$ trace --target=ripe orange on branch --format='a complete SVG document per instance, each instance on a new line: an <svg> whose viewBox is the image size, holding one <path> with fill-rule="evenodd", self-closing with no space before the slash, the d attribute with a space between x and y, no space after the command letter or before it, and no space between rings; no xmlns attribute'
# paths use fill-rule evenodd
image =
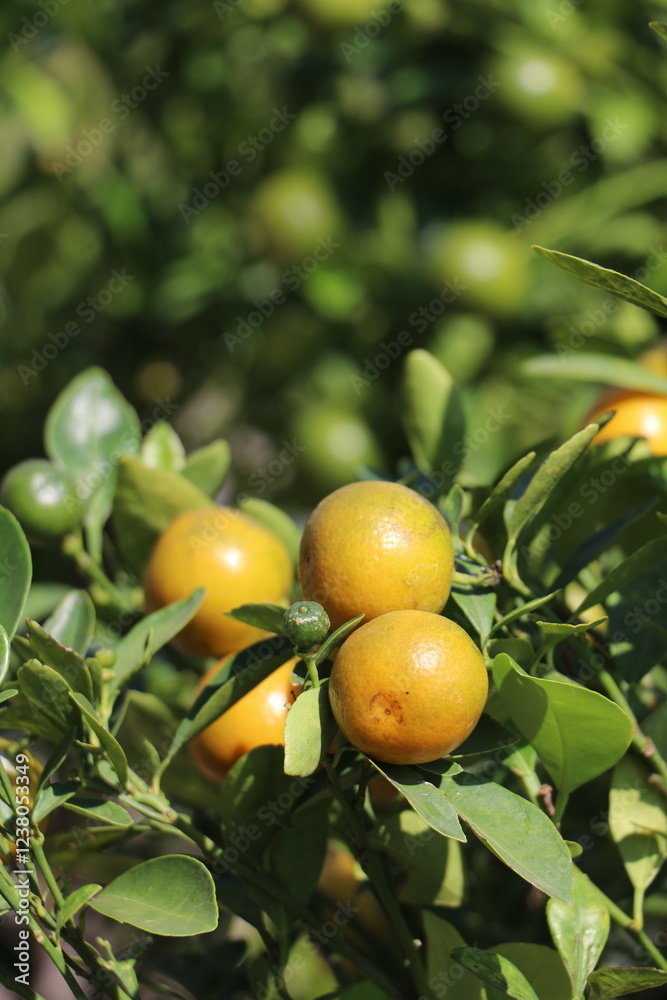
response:
<svg viewBox="0 0 667 1000"><path fill-rule="evenodd" d="M197 768L212 781L220 783L237 760L254 748L266 745L283 745L285 722L290 706L301 691L301 684L292 684L292 672L299 658L295 657L279 667L253 688L209 726L193 739L189 745L190 754ZM219 661L204 677L199 686L200 691L223 665Z"/></svg>
<svg viewBox="0 0 667 1000"><path fill-rule="evenodd" d="M381 481L356 482L342 487L323 499L314 510L305 527L300 550L299 576L304 598L321 603L330 617L332 629L361 614L368 620L391 611L409 609L438 612L444 607L450 592L454 563L452 539L447 522L433 505L418 493L400 484Z"/></svg>
<svg viewBox="0 0 667 1000"><path fill-rule="evenodd" d="M465 740L477 723L484 707L488 691L488 677L482 654L467 633L455 623L439 615L420 611L397 611L380 616L361 626L342 644L331 673L329 693L333 714L341 731L353 746L377 760L393 764L418 764L437 759L451 752Z"/></svg>
<svg viewBox="0 0 667 1000"><path fill-rule="evenodd" d="M657 456L667 455L667 396L623 390L611 390L603 395L587 418L586 423L594 422L608 412L614 410L615 414L594 438L595 443L600 444L623 437L645 438L651 452Z"/></svg>
<svg viewBox="0 0 667 1000"><path fill-rule="evenodd" d="M185 512L176 517L159 538L151 555L144 582L147 609L152 611L187 597L198 587L206 587L205 599L193 618L173 641L175 645L187 652L202 656L214 655L220 657L247 647L268 634L259 629L228 617L225 613L245 603L277 603L286 601L293 579L292 563L286 547L276 535L235 509L212 506Z"/></svg>

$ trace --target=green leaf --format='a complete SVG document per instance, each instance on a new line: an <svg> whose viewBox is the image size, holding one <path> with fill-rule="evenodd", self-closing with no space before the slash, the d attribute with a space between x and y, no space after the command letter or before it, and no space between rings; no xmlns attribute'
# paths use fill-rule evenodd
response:
<svg viewBox="0 0 667 1000"><path fill-rule="evenodd" d="M541 1000L571 1000L572 994L568 974L557 951L544 945L516 942L511 942L493 946L489 951L510 961L523 975ZM486 1000L502 1000L503 994L489 985L486 990Z"/></svg>
<svg viewBox="0 0 667 1000"><path fill-rule="evenodd" d="M281 746L261 746L253 749L234 764L225 778L220 793L220 813L228 843L240 830L245 836L244 850L260 853L270 839L300 803L305 792L315 781L314 777L297 777L286 775L283 768L284 752Z"/></svg>
<svg viewBox="0 0 667 1000"><path fill-rule="evenodd" d="M183 937L215 930L219 921L213 880L207 868L197 859L182 855L166 855L139 864L117 877L91 900L91 907L106 916L154 934Z"/></svg>
<svg viewBox="0 0 667 1000"><path fill-rule="evenodd" d="M157 421L149 430L143 440L140 453L143 462L148 468L163 469L178 472L183 469L185 462L185 450L179 436L169 423L165 421Z"/></svg>
<svg viewBox="0 0 667 1000"><path fill-rule="evenodd" d="M86 523L95 538L95 557L99 555L101 526L109 515L115 486L117 461L120 455L138 451L141 434L141 426L138 416L103 369L94 367L85 370L72 380L56 399L47 416L44 435L45 447L48 457L69 469L76 480L79 494L84 494L87 504Z"/></svg>
<svg viewBox="0 0 667 1000"><path fill-rule="evenodd" d="M452 590L451 598L461 610L480 636L480 642L484 642L492 630L497 599L496 591L482 591L478 593L465 593Z"/></svg>
<svg viewBox="0 0 667 1000"><path fill-rule="evenodd" d="M312 688L300 694L288 712L285 727L285 757L284 770L287 775L308 776L316 770L327 751L337 731L337 727L331 712L328 695L328 684L322 684L318 689Z"/></svg>
<svg viewBox="0 0 667 1000"><path fill-rule="evenodd" d="M70 700L71 688L58 672L32 659L20 667L17 676L19 687L32 708L43 714L50 724L60 733L66 732L77 725L80 715Z"/></svg>
<svg viewBox="0 0 667 1000"><path fill-rule="evenodd" d="M126 809L115 801L76 795L67 799L63 802L65 808L93 820L98 824L128 828L133 825L134 821Z"/></svg>
<svg viewBox="0 0 667 1000"><path fill-rule="evenodd" d="M455 948L451 954L458 962L484 982L498 990L503 994L519 1000L540 1000L523 974L504 956L473 947Z"/></svg>
<svg viewBox="0 0 667 1000"><path fill-rule="evenodd" d="M486 1000L486 995L481 983L477 976L460 966L452 956L453 950L465 947L465 942L456 928L438 914L428 910L423 910L422 917L426 942L427 974L429 982L438 997L447 997L447 1000Z"/></svg>
<svg viewBox="0 0 667 1000"><path fill-rule="evenodd" d="M663 535L649 541L635 551L612 570L588 595L577 608L574 614L578 616L587 609L603 601L610 595L620 590L658 563L667 555L667 535Z"/></svg>
<svg viewBox="0 0 667 1000"><path fill-rule="evenodd" d="M667 24L662 23L653 21L654 22L649 22L649 27L653 30L664 39L667 39Z"/></svg>
<svg viewBox="0 0 667 1000"><path fill-rule="evenodd" d="M331 651L336 647L342 644L345 640L358 626L365 616L363 614L345 623L329 635L318 651L316 657L315 661L318 665L325 660Z"/></svg>
<svg viewBox="0 0 667 1000"><path fill-rule="evenodd" d="M548 455L544 462L539 466L521 497L515 503L510 517L508 534L510 543L514 545L522 532L542 507L558 483L586 451L598 430L596 423L581 430L557 449Z"/></svg>
<svg viewBox="0 0 667 1000"><path fill-rule="evenodd" d="M11 512L0 506L0 623L10 640L17 629L29 590L32 574L32 561L28 543L19 523Z"/></svg>
<svg viewBox="0 0 667 1000"><path fill-rule="evenodd" d="M70 698L77 704L89 727L96 735L102 748L115 771L121 788L126 786L128 774L128 766L124 751L113 735L103 726L94 709L87 698L78 692L70 692Z"/></svg>
<svg viewBox="0 0 667 1000"><path fill-rule="evenodd" d="M238 499L238 506L244 513L270 530L284 543L295 565L298 561L301 536L301 531L289 515L269 502L255 497L247 497Z"/></svg>
<svg viewBox="0 0 667 1000"><path fill-rule="evenodd" d="M389 816L382 825L370 831L369 838L372 846L388 854L406 870L406 877L400 886L399 897L402 902L414 905L438 905L457 907L463 904L465 881L461 849L457 841L437 835L431 826L412 809L404 809L400 813Z"/></svg>
<svg viewBox="0 0 667 1000"><path fill-rule="evenodd" d="M533 600L519 607L512 610L496 622L491 630L491 634L505 627L512 622L516 620L524 617L553 600L558 593L558 590Z"/></svg>
<svg viewBox="0 0 667 1000"><path fill-rule="evenodd" d="M449 756L452 760L460 762L483 758L499 752L503 755L506 750L519 742L520 736L501 725L484 713L470 735ZM430 765L422 765L428 769Z"/></svg>
<svg viewBox="0 0 667 1000"><path fill-rule="evenodd" d="M583 995L588 977L596 965L608 939L610 927L609 911L587 876L574 867L574 901L570 906L551 898L547 903L547 918L552 937L569 974L573 996L578 997Z"/></svg>
<svg viewBox="0 0 667 1000"><path fill-rule="evenodd" d="M226 665L227 669L222 670L212 677L204 689L200 692L186 716L179 725L166 759L169 762L181 747L200 733L252 689L291 657L294 653L290 648L284 648L272 656L263 659L251 648L238 652Z"/></svg>
<svg viewBox="0 0 667 1000"><path fill-rule="evenodd" d="M23 611L25 617L41 621L54 611L58 603L71 591L68 586L56 583L38 583L33 581L29 591Z"/></svg>
<svg viewBox="0 0 667 1000"><path fill-rule="evenodd" d="M482 523L501 505L510 498L516 486L532 464L536 456L536 452L532 451L518 461L505 473L485 500L477 513L472 520L469 537L473 536L478 527Z"/></svg>
<svg viewBox="0 0 667 1000"><path fill-rule="evenodd" d="M609 825L610 833L621 855L626 872L641 901L644 891L655 879L667 856L667 815L664 795L650 781L650 772L643 762L633 757L626 756L618 762L612 774L609 805Z"/></svg>
<svg viewBox="0 0 667 1000"><path fill-rule="evenodd" d="M287 821L282 823L275 836L271 841L268 852L268 867L279 883L304 903L308 902L316 887L325 860L329 830L329 808L328 803L323 802L306 810L293 812Z"/></svg>
<svg viewBox="0 0 667 1000"><path fill-rule="evenodd" d="M18 689L11 688L0 691L0 704L15 697L19 693ZM5 716L2 716L3 720L4 720Z"/></svg>
<svg viewBox="0 0 667 1000"><path fill-rule="evenodd" d="M590 989L587 1000L616 1000L617 997L667 985L667 971L651 968L617 967L598 969L590 974L588 981Z"/></svg>
<svg viewBox="0 0 667 1000"><path fill-rule="evenodd" d="M32 812L32 819L34 823L39 823L54 810L73 797L81 787L80 781L76 779L66 781L54 782L40 789L39 793Z"/></svg>
<svg viewBox="0 0 667 1000"><path fill-rule="evenodd" d="M454 808L445 791L426 780L416 771L411 768L376 763L371 760L372 765L393 785L402 793L410 804L429 826L441 835L466 843L466 838L460 825Z"/></svg>
<svg viewBox="0 0 667 1000"><path fill-rule="evenodd" d="M590 622L586 622L575 624L547 622L538 620L537 624L540 629L545 635L558 641L568 638L574 635L582 634L601 625L609 619L605 616Z"/></svg>
<svg viewBox="0 0 667 1000"><path fill-rule="evenodd" d="M387 993L373 983L364 981L357 983L342 990L337 996L337 1000L389 1000Z"/></svg>
<svg viewBox="0 0 667 1000"><path fill-rule="evenodd" d="M56 929L59 930L81 910L98 891L102 888L100 884L93 883L82 886L67 896L59 910L56 923Z"/></svg>
<svg viewBox="0 0 667 1000"><path fill-rule="evenodd" d="M660 316L667 317L667 299L634 279L615 271L603 267L587 260L538 246L532 246L536 252L580 281L609 293Z"/></svg>
<svg viewBox="0 0 667 1000"><path fill-rule="evenodd" d="M227 441L219 439L192 452L186 457L185 462L181 470L182 475L208 496L214 498L221 488L229 472L231 461L231 450Z"/></svg>
<svg viewBox="0 0 667 1000"><path fill-rule="evenodd" d="M457 447L465 438L465 421L461 393L448 372L436 358L424 349L409 351L405 361L403 385L403 423L412 454L419 469L426 473L436 469L443 474L442 490L448 489L462 464L465 450Z"/></svg>
<svg viewBox="0 0 667 1000"><path fill-rule="evenodd" d="M36 656L45 664L57 671L68 683L72 690L81 692L90 701L93 696L93 688L89 670L81 657L72 649L66 648L45 631L38 623L28 620L27 623L30 641Z"/></svg>
<svg viewBox="0 0 667 1000"><path fill-rule="evenodd" d="M531 803L493 781L483 781L464 771L461 775L443 777L441 787L447 791L449 800L460 816L493 853L523 878L547 894L569 903L572 899L573 878L571 857L567 846L553 824L543 812Z"/></svg>
<svg viewBox="0 0 667 1000"><path fill-rule="evenodd" d="M136 456L126 456L120 460L118 468L118 480L113 502L112 521L119 549L124 559L136 574L141 577L158 537L179 514L192 509L210 508L212 504L211 498L178 472L156 468L149 468Z"/></svg>
<svg viewBox="0 0 667 1000"><path fill-rule="evenodd" d="M226 614L230 617L242 622L249 624L268 632L283 635L283 620L287 608L273 603L265 604L246 604L236 608Z"/></svg>
<svg viewBox="0 0 667 1000"><path fill-rule="evenodd" d="M568 793L608 770L623 756L632 739L632 724L623 710L601 694L573 684L555 680L536 678L523 673L507 654L501 654L493 660L492 671L501 699L511 719L522 735L536 750L544 766L561 793Z"/></svg>
<svg viewBox="0 0 667 1000"><path fill-rule="evenodd" d="M114 692L125 686L128 681L144 662L147 642L151 639L152 651L157 651L174 637L191 619L198 609L204 597L204 588L197 588L189 598L171 604L143 618L121 640L116 649L116 661L114 667L114 678L110 686Z"/></svg>
<svg viewBox="0 0 667 1000"><path fill-rule="evenodd" d="M51 615L44 623L44 630L62 645L74 650L82 656L87 653L93 634L96 620L94 604L86 591L72 590L65 595ZM32 614L27 617L37 617Z"/></svg>
<svg viewBox="0 0 667 1000"><path fill-rule="evenodd" d="M2 625L0 625L0 685L4 682L8 670L10 657L10 645L7 633Z"/></svg>
<svg viewBox="0 0 667 1000"><path fill-rule="evenodd" d="M609 355L583 352L579 351L570 356L549 354L534 356L523 362L522 369L527 375L538 378L570 379L595 383L649 393L667 394L667 379L652 372L641 364Z"/></svg>
<svg viewBox="0 0 667 1000"><path fill-rule="evenodd" d="M59 833L46 838L45 845L45 851L50 864L66 872L80 862L82 856L86 854L96 854L95 862L102 868L104 863L104 849L127 839L129 835L127 827L115 827L77 826L63 833Z"/></svg>

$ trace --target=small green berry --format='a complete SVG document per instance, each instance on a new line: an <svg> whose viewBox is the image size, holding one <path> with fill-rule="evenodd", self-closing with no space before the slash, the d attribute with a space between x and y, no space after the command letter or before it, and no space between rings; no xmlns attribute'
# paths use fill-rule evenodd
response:
<svg viewBox="0 0 667 1000"><path fill-rule="evenodd" d="M301 601L294 603L284 614L284 633L299 649L309 649L323 641L330 629L330 620L324 608L316 602Z"/></svg>

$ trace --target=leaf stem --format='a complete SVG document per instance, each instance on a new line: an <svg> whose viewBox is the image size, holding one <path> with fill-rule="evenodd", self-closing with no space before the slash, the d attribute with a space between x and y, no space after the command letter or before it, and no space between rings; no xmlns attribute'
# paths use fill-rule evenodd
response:
<svg viewBox="0 0 667 1000"><path fill-rule="evenodd" d="M653 960L658 968L667 970L667 960L655 946L642 929L637 926L633 918L629 916L602 891L599 887L595 886L612 919L631 934L642 945L646 952Z"/></svg>
<svg viewBox="0 0 667 1000"><path fill-rule="evenodd" d="M606 669L602 668L597 673L601 684L609 696L630 718L633 728L633 744L639 752L653 767L662 779L662 784L667 786L667 763L653 742L642 730L636 717L623 693L613 677Z"/></svg>

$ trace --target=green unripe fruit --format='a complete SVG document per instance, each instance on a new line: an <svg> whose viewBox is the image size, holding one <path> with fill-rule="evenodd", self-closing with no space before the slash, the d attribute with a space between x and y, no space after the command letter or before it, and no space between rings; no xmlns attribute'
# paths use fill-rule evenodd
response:
<svg viewBox="0 0 667 1000"><path fill-rule="evenodd" d="M44 459L35 459L22 462L10 469L4 478L0 487L0 502L15 515L27 535L36 540L50 540L57 539L78 527L83 518L83 505L76 493L74 481L68 471Z"/></svg>
<svg viewBox="0 0 667 1000"><path fill-rule="evenodd" d="M301 601L294 603L284 614L284 633L299 649L309 649L323 641L330 629L330 620L324 608L316 602Z"/></svg>

